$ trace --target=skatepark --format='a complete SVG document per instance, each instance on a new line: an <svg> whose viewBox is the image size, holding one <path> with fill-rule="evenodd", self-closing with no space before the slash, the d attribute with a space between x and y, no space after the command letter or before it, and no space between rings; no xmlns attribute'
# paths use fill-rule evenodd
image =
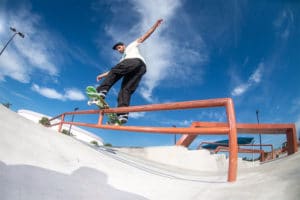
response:
<svg viewBox="0 0 300 200"><path fill-rule="evenodd" d="M265 163L249 162L238 160L237 176L236 181L228 182L228 159L221 155L212 155L206 150L189 151L187 148L180 146L137 148L121 148L95 147L35 123L0 105L0 116L1 120L0 127L1 136L0 145L0 187L1 199L8 200L59 199L152 199L156 200L165 199L282 199L293 200L299 199L300 193L300 154L296 152L288 156Z"/></svg>

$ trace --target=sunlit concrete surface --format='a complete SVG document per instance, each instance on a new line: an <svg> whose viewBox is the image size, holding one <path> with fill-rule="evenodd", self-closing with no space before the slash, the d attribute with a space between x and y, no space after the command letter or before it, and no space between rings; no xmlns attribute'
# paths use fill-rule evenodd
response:
<svg viewBox="0 0 300 200"><path fill-rule="evenodd" d="M1 200L72 199L86 199L90 200L97 199L150 199L159 200L178 199L182 200L207 199L278 199L295 200L300 198L300 157L299 153L260 165L254 162L253 167L239 167L237 182L227 183L227 166L225 158L213 156L204 152L189 152L185 149L170 147L157 147L146 149L133 149L94 147L86 144L26 119L0 105L0 188ZM192 154L201 158L195 158L194 164L192 160ZM179 160L182 155L184 160ZM160 157L155 158L158 153Z"/></svg>
<svg viewBox="0 0 300 200"><path fill-rule="evenodd" d="M70 131L72 135L72 137L74 137L79 140L89 143L96 141L99 145L103 145L104 143L102 139L98 136L92 133L81 128L76 126L72 126L67 124L65 124L62 126L62 130ZM29 110L22 109L17 111L17 113L22 116L36 123L40 123L38 122L44 117L51 119L52 117L45 115L41 113L36 112ZM58 130L58 126L52 126L51 129L56 130ZM59 122L58 120L55 122Z"/></svg>

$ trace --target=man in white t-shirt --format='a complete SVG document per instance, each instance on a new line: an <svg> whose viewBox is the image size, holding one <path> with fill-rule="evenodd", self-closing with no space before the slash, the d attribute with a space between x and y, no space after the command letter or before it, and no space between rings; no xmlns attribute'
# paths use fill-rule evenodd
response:
<svg viewBox="0 0 300 200"><path fill-rule="evenodd" d="M101 80L104 77L106 77L99 87L97 87L97 91L102 98L104 98L112 86L119 80L123 77L121 88L118 95L118 107L124 107L129 106L131 96L137 88L140 81L142 77L146 71L146 66L144 58L141 55L139 51L138 46L146 40L156 29L162 22L164 20L160 19L142 36L131 43L126 47L124 43L120 42L116 43L113 47L113 50L116 50L123 55L119 63L113 67L110 71L104 73L97 76L97 81ZM128 113L118 113L118 118L121 123L126 123L128 119Z"/></svg>

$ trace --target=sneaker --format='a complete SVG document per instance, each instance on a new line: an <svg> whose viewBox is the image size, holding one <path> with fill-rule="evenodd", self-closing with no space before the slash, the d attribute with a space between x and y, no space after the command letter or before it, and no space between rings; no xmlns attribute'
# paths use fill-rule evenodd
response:
<svg viewBox="0 0 300 200"><path fill-rule="evenodd" d="M118 121L122 124L123 124L127 123L128 119L128 114L123 114L118 116Z"/></svg>
<svg viewBox="0 0 300 200"><path fill-rule="evenodd" d="M92 95L94 95L98 97L102 97L100 98L105 99L106 95L108 91L106 90L97 91L99 90L95 91Z"/></svg>
<svg viewBox="0 0 300 200"><path fill-rule="evenodd" d="M98 97L102 97L100 98L105 99L106 95L106 93L102 92L88 92L87 94L91 97L89 98L96 99Z"/></svg>
<svg viewBox="0 0 300 200"><path fill-rule="evenodd" d="M98 92L97 95L101 97L103 99L105 99L106 95L107 92L101 91L102 92Z"/></svg>

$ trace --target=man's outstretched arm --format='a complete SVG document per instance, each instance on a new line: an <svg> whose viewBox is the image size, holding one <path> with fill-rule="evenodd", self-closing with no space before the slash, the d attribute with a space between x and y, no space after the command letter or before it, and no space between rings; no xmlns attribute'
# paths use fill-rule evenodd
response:
<svg viewBox="0 0 300 200"><path fill-rule="evenodd" d="M160 26L161 22L162 24L163 19L158 19L160 20L157 20L155 24L141 37L137 39L137 42L142 43L155 31L158 26Z"/></svg>
<svg viewBox="0 0 300 200"><path fill-rule="evenodd" d="M98 81L107 76L110 71L108 71L106 72L101 74L96 77L97 82Z"/></svg>

